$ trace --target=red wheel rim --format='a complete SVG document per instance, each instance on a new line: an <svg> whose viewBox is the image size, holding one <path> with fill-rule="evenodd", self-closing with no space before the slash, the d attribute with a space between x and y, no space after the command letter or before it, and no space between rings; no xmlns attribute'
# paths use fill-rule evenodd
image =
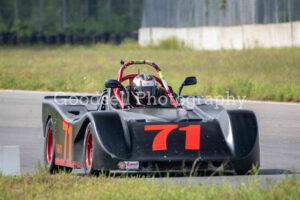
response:
<svg viewBox="0 0 300 200"><path fill-rule="evenodd" d="M91 166L93 151L92 136L92 132L89 132L87 137L86 146L85 152L86 154L86 164L87 168L90 168Z"/></svg>
<svg viewBox="0 0 300 200"><path fill-rule="evenodd" d="M53 141L53 139L52 128L50 128L48 132L47 141L46 151L47 157L47 162L50 163L52 158Z"/></svg>

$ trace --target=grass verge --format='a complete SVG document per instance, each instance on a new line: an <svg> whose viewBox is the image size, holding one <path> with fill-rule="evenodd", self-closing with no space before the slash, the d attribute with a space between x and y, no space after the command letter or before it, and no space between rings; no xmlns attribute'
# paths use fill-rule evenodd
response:
<svg viewBox="0 0 300 200"><path fill-rule="evenodd" d="M183 94L208 96L226 95L226 91L235 96L244 96L248 99L265 100L288 101L300 102L300 48L274 49L258 49L237 51L233 50L227 51L195 51L191 49L179 48L172 48L172 42L166 42L158 47L143 48L132 42L127 42L119 46L100 44L89 46L62 46L0 47L0 89L40 90L86 92L92 92L104 90L104 80L115 78L120 66L119 62L121 59L126 60L147 59L155 61L163 70L168 83L177 91L184 77L193 75L198 78L198 86L189 86L183 90ZM139 65L141 72L149 72L156 73L151 69ZM138 68L128 68L127 73L136 73Z"/></svg>
<svg viewBox="0 0 300 200"><path fill-rule="evenodd" d="M295 176L290 177L277 183L273 183L269 180L265 186L260 186L257 176L252 176L249 185L241 184L233 186L225 180L220 184L205 184L188 182L184 184L165 181L159 181L150 178L146 179L140 178L118 178L99 176L101 177L83 177L70 174L66 174L50 175L45 172L40 172L32 175L26 174L15 177L9 176L5 177L0 175L0 199L90 199L178 199L197 199L201 200L214 199L253 199L257 200L264 199L300 199L300 178Z"/></svg>

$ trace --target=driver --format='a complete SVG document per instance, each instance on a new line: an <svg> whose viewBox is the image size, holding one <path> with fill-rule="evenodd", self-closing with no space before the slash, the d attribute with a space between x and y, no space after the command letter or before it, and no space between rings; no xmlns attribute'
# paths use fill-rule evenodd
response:
<svg viewBox="0 0 300 200"><path fill-rule="evenodd" d="M155 79L152 75L148 74L138 74L133 80L131 86L131 93L134 98L135 102L135 104L139 106L144 105L153 104L153 100L154 102L156 98L158 92L157 83Z"/></svg>

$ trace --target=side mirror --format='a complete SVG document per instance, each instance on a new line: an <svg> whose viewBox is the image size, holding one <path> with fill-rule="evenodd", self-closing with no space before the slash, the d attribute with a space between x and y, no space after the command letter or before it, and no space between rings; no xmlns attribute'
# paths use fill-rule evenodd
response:
<svg viewBox="0 0 300 200"><path fill-rule="evenodd" d="M119 81L111 79L112 80L106 80L105 83L105 87L108 88L121 88L121 84L122 85Z"/></svg>
<svg viewBox="0 0 300 200"><path fill-rule="evenodd" d="M186 77L182 83L181 83L178 94L180 97L181 92L183 88L183 86L193 85L197 84L197 80L196 77L192 76L190 77Z"/></svg>
<svg viewBox="0 0 300 200"><path fill-rule="evenodd" d="M111 88L111 89L115 88L119 88L124 91L124 92L126 96L126 90L124 86L118 81L113 79L109 80L106 80L105 83L105 87L107 88Z"/></svg>

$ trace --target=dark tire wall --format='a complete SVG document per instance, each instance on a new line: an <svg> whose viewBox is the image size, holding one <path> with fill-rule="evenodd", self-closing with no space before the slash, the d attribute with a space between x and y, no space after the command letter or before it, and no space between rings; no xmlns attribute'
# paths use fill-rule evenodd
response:
<svg viewBox="0 0 300 200"><path fill-rule="evenodd" d="M106 33L91 35L77 35L67 34L47 35L33 34L25 36L21 36L13 32L2 32L0 35L0 45L13 45L26 44L30 45L35 44L58 45L69 44L73 45L80 44L90 44L102 42L100 43L106 43L121 44L125 38L130 38L134 40L138 39L138 32L126 33Z"/></svg>

